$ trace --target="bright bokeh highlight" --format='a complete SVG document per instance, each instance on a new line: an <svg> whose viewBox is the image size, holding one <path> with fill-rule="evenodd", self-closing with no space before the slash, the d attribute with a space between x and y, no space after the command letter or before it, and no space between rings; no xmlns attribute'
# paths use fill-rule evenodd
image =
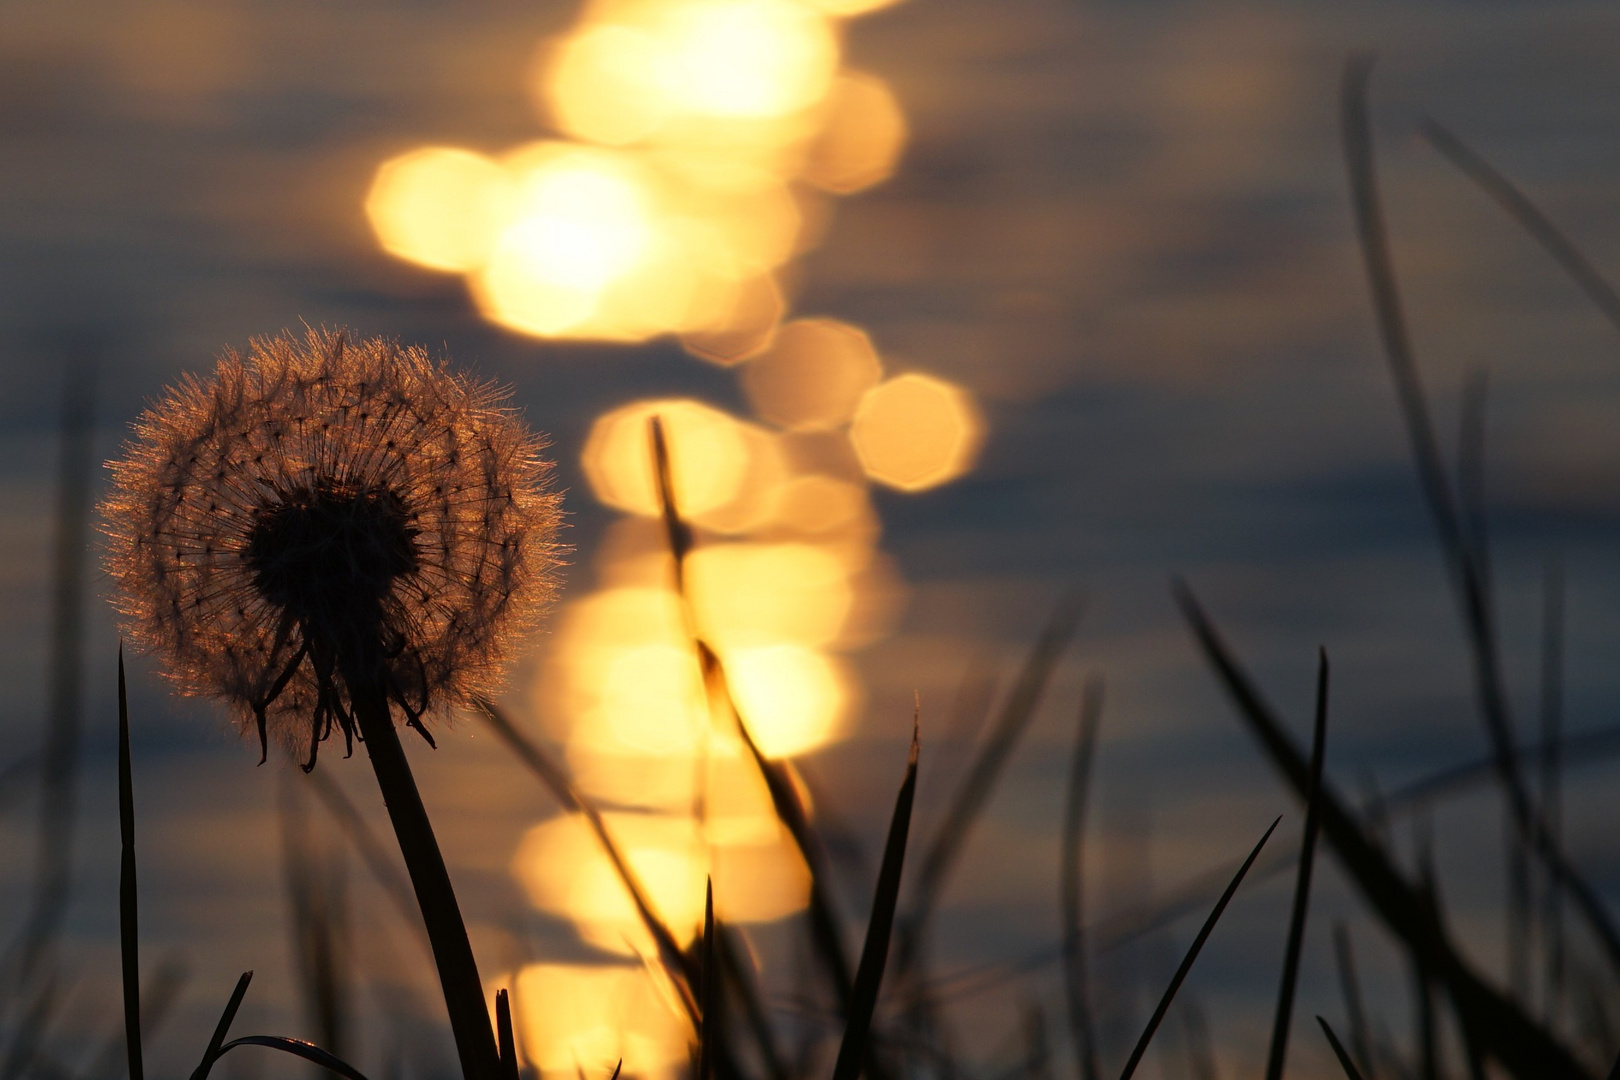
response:
<svg viewBox="0 0 1620 1080"><path fill-rule="evenodd" d="M803 172L804 179L826 191L845 196L880 183L892 176L906 141L907 127L899 102L883 80L864 73L850 72L841 76L826 104L826 117L821 132L811 146Z"/></svg>
<svg viewBox="0 0 1620 1080"><path fill-rule="evenodd" d="M392 255L431 269L455 272L475 271L489 260L501 230L512 214L516 196L511 175L496 161L471 151L447 147L426 147L392 158L379 167L365 202L365 213L382 247Z"/></svg>
<svg viewBox="0 0 1620 1080"><path fill-rule="evenodd" d="M853 600L844 565L837 556L813 544L716 543L697 548L686 560L687 587L697 631L724 654L737 649L782 643L816 646L832 644L837 638Z"/></svg>
<svg viewBox="0 0 1620 1080"><path fill-rule="evenodd" d="M790 430L831 429L849 421L864 394L882 379L882 366L868 335L847 323L831 319L800 319L782 326L771 349L743 368L743 384L752 405L762 417Z"/></svg>
<svg viewBox="0 0 1620 1080"><path fill-rule="evenodd" d="M837 736L851 704L851 683L841 663L826 654L797 645L780 645L735 651L727 657L727 672L738 709L760 751L770 758L798 755L828 742Z"/></svg>
<svg viewBox="0 0 1620 1080"><path fill-rule="evenodd" d="M957 477L971 467L981 441L982 426L977 409L967 391L949 382L923 373L907 373L882 383L863 396L851 427L851 439L865 471L873 480L901 490L916 491L934 487Z"/></svg>
<svg viewBox="0 0 1620 1080"><path fill-rule="evenodd" d="M545 1075L607 1077L622 1062L621 1075L661 1080L672 1077L685 1065L692 1036L689 1023L676 1013L668 989L663 992L652 982L656 976L640 965L530 964L519 971L513 993L515 1007L514 1026L521 1055Z"/></svg>
<svg viewBox="0 0 1620 1080"><path fill-rule="evenodd" d="M721 411L688 398L632 402L600 417L591 428L582 455L582 467L596 497L606 504L627 512L650 517L661 513L649 423L654 415L661 418L670 450L671 482L681 513L696 518L721 507L736 496L748 470L749 443L736 420Z"/></svg>

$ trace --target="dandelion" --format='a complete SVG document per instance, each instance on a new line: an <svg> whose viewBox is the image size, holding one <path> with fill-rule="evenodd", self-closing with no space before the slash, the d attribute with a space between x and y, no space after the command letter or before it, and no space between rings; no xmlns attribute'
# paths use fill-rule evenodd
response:
<svg viewBox="0 0 1620 1080"><path fill-rule="evenodd" d="M335 727L350 753L358 739L368 750L427 923L466 1079L492 1076L499 1066L482 991L448 874L399 741L393 710L432 745L427 723L456 702L489 689L512 645L551 597L559 507L540 448L496 391L431 363L424 351L383 340L350 341L343 332L311 331L302 342L287 335L254 342L247 358L227 352L212 379L189 379L141 417L103 508L126 634L159 657L182 692L225 698L243 727L256 726L263 762L271 732L293 749L307 747L306 772Z"/></svg>

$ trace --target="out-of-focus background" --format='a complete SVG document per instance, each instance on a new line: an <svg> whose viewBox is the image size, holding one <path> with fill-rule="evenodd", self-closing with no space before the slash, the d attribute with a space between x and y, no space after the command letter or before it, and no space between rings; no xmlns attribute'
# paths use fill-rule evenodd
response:
<svg viewBox="0 0 1620 1080"><path fill-rule="evenodd" d="M41 1059L65 1077L116 1075L99 1048L118 1033L113 680L118 640L89 540L78 625L56 609L60 492L76 505L73 462L112 458L142 405L231 346L305 324L401 338L505 385L556 456L573 550L560 603L502 701L610 810L679 925L692 928L706 872L746 935L781 1021L814 1031L823 1018L799 991L803 878L730 745L697 754L690 663L673 639L643 422L661 411L671 431L678 489L700 528L695 602L770 753L794 757L840 847L841 904L858 928L918 699L923 745L917 836L930 836L974 755L983 699L998 700L1065 589L1082 596L1081 628L940 896L927 959L953 1044L974 1076L1011 1076L1030 1058L1031 1016L1043 1016L1055 1072L1072 1069L1057 957L1060 820L1083 680L1107 682L1085 869L1103 1071L1117 1069L1227 871L1277 813L1292 847L1302 813L1241 730L1174 610L1168 583L1187 578L1304 740L1319 644L1334 661L1329 775L1359 801L1485 755L1464 637L1413 473L1359 263L1339 146L1338 80L1348 54L1373 49L1372 120L1393 248L1441 443L1452 464L1483 392L1483 487L1507 684L1523 741L1537 738L1549 581L1563 580L1563 727L1571 739L1608 726L1620 694L1620 339L1543 251L1415 132L1433 116L1516 180L1601 269L1620 269L1620 16L1608 5L1317 4L734 0L513 4L13 0L0 13L0 681L0 934L23 934L44 868L61 934ZM284 759L262 766L213 704L171 698L147 659L131 658L144 963L175 991L172 1013L148 1043L154 1070L190 1069L238 972L258 972L237 1028L313 1037L294 896L342 913L347 1054L372 1076L445 1074L453 1061L425 954L332 809L342 797L392 845L365 762L323 753L319 791ZM486 982L516 987L526 1060L551 1074L625 1055L643 1076L672 1075L686 1052L636 974L634 925L569 818L471 717L410 752L456 879ZM1265 1055L1292 877L1251 878L1216 932L1145 1068L1169 1076L1255 1072ZM1539 946L1514 959L1499 794L1483 783L1389 811L1389 847L1405 867L1431 850L1447 913L1469 956L1539 1012L1550 998ZM1300 1016L1343 1014L1331 929L1344 922L1383 1041L1411 1057L1410 975L1325 855L1304 950ZM1620 838L1602 740L1567 761L1562 823L1573 858L1605 898L1620 903ZM1572 923L1563 1031L1612 1059L1615 982ZM1326 1044L1298 1024L1292 1074L1331 1075ZM41 760L69 762L53 788L59 833L39 830ZM285 1071L248 1049L218 1066L235 1077ZM736 798L700 822L689 813L697 789ZM82 631L82 678L61 660Z"/></svg>

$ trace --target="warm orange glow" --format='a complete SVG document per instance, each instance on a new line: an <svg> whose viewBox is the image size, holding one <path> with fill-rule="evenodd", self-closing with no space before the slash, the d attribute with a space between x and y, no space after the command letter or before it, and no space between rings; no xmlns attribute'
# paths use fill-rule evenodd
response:
<svg viewBox="0 0 1620 1080"><path fill-rule="evenodd" d="M365 211L383 249L399 257L432 269L461 272L478 269L490 258L502 227L513 212L515 193L510 175L495 161L470 151L446 147L426 147L392 158L379 167L365 203Z"/></svg>
<svg viewBox="0 0 1620 1080"><path fill-rule="evenodd" d="M906 139L906 123L901 107L886 83L875 76L852 72L841 75L827 103L827 117L822 131L811 148L802 176L809 182L834 194L849 194L880 183L893 173Z"/></svg>
<svg viewBox="0 0 1620 1080"><path fill-rule="evenodd" d="M749 363L743 371L743 384L756 411L765 418L789 429L806 430L834 428L850 419L863 395L882 379L881 364L868 336L857 328L833 319L800 319L782 326L770 351Z"/></svg>
<svg viewBox="0 0 1620 1080"><path fill-rule="evenodd" d="M835 555L809 544L726 543L700 546L687 558L686 577L694 618L700 633L721 652L788 642L815 647L835 641L852 603L852 592L842 563Z"/></svg>
<svg viewBox="0 0 1620 1080"><path fill-rule="evenodd" d="M622 1060L622 1075L660 1080L672 1076L687 1062L691 1026L673 1010L646 967L619 965L546 964L527 965L518 973L514 989L514 1026L523 1057L541 1073L572 1078L577 1076L608 1077Z"/></svg>
<svg viewBox="0 0 1620 1080"><path fill-rule="evenodd" d="M631 402L601 417L594 423L582 453L582 465L596 497L607 505L635 514L654 516L661 514L647 419L656 414L662 418L671 460L671 476L677 502L684 515L695 517L724 505L735 496L748 470L748 443L735 420L717 410L689 398Z"/></svg>
<svg viewBox="0 0 1620 1080"><path fill-rule="evenodd" d="M693 518L701 525L717 532L734 535L753 530L772 518L782 489L790 473L777 435L755 425L739 423L738 429L747 447L746 455L747 467L732 497L719 506Z"/></svg>
<svg viewBox="0 0 1620 1080"><path fill-rule="evenodd" d="M809 0L812 6L829 15L840 18L847 18L862 15L891 6L900 0Z"/></svg>
<svg viewBox="0 0 1620 1080"><path fill-rule="evenodd" d="M726 669L737 707L761 752L772 758L799 754L825 744L837 735L849 707L852 682L840 661L829 656L794 644L734 651L726 655Z"/></svg>
<svg viewBox="0 0 1620 1080"><path fill-rule="evenodd" d="M640 29L616 24L600 24L582 28L558 45L544 50L535 79L538 91L561 130L579 138L610 145L625 145L648 137L664 122L667 112L666 98L658 86L664 57L660 42Z"/></svg>
<svg viewBox="0 0 1620 1080"><path fill-rule="evenodd" d="M773 517L774 521L794 530L807 533L821 533L847 526L871 511L864 487L823 474L811 474L796 478L784 485L777 497Z"/></svg>
<svg viewBox="0 0 1620 1080"><path fill-rule="evenodd" d="M901 490L915 491L933 487L959 476L971 466L982 438L982 422L969 394L958 386L929 375L910 373L888 380L868 392L860 402L849 434L868 477Z"/></svg>
<svg viewBox="0 0 1620 1080"><path fill-rule="evenodd" d="M773 117L795 112L815 104L826 94L838 65L838 45L829 23L813 9L792 0L675 0L652 6L654 34L668 50L660 87L678 107L695 114L719 117Z"/></svg>
<svg viewBox="0 0 1620 1080"><path fill-rule="evenodd" d="M773 276L763 274L735 284L725 293L718 311L705 327L682 336L682 345L690 355L722 365L730 365L756 356L771 345L787 305Z"/></svg>
<svg viewBox="0 0 1620 1080"><path fill-rule="evenodd" d="M770 922L803 910L808 901L810 874L798 848L784 830L777 828L771 837L760 842L719 847L713 851L712 871L718 917L733 923Z"/></svg>

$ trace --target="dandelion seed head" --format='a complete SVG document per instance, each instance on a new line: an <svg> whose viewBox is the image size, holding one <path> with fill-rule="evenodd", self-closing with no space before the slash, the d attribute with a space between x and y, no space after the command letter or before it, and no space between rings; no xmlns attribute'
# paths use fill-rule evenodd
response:
<svg viewBox="0 0 1620 1080"><path fill-rule="evenodd" d="M158 655L180 691L227 699L243 726L259 722L290 746L313 749L336 725L352 737L346 682L354 671L376 672L412 725L492 686L517 641L531 628L553 594L560 509L542 449L496 389L451 372L418 349L382 339L352 341L342 331L311 330L302 340L286 335L253 341L246 357L227 351L211 378L188 377L139 418L102 509L124 633L138 646Z"/></svg>

